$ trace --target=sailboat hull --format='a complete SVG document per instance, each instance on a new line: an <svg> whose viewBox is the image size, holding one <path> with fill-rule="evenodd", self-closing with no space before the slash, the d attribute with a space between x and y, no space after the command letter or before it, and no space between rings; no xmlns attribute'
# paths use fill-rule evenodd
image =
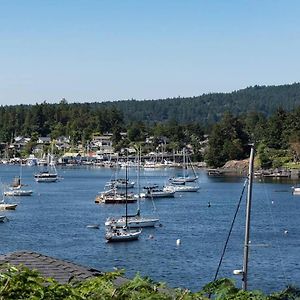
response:
<svg viewBox="0 0 300 300"><path fill-rule="evenodd" d="M15 189L17 190L13 190L4 192L4 196L31 196L33 192L32 190L25 190Z"/></svg>
<svg viewBox="0 0 300 300"><path fill-rule="evenodd" d="M128 227L131 228L135 228L154 227L159 221L159 219L154 218L134 217L133 218L129 217L127 221ZM126 226L126 220L125 218L113 219L109 218L105 223L105 226L114 226L118 228L122 228L122 227Z"/></svg>
<svg viewBox="0 0 300 300"><path fill-rule="evenodd" d="M0 210L15 210L17 206L17 204L11 204L5 203L1 203L0 206Z"/></svg>
<svg viewBox="0 0 300 300"><path fill-rule="evenodd" d="M35 178L36 182L44 182L46 183L55 182L59 179L58 178L57 174L41 174L43 173L35 175Z"/></svg>
<svg viewBox="0 0 300 300"><path fill-rule="evenodd" d="M118 230L115 232L110 232L110 231L106 233L105 237L108 243L109 242L122 242L129 241L138 240L141 231L132 232L130 231L118 231Z"/></svg>

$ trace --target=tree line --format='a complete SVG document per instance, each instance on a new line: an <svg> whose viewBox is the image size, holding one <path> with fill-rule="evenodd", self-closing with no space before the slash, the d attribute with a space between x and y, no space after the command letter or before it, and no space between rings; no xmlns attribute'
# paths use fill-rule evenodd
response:
<svg viewBox="0 0 300 300"><path fill-rule="evenodd" d="M296 108L291 111L287 111L280 107L269 118L258 112L239 116L235 116L227 111L222 119L213 126L210 133L209 146L206 155L206 159L209 165L216 167L221 167L229 160L243 159L248 157L249 153L249 144L254 143L258 152L259 164L262 168L277 168L292 162L299 162L300 156L300 107Z"/></svg>
<svg viewBox="0 0 300 300"><path fill-rule="evenodd" d="M0 142L9 144L17 136L23 136L30 137L34 140L38 136L49 136L54 139L60 136L69 136L73 145L80 143L85 145L96 135L108 132L113 133L113 142L116 150L135 144L143 145L146 151L153 151L160 147L165 151L177 151L188 145L193 149L194 160L206 160L210 167L220 167L227 161L233 159L242 159L248 157L248 144L254 142L258 151L259 163L263 168L278 167L292 161L296 162L300 161L300 103L296 104L300 98L300 84L272 87L254 87L227 94L218 94L204 95L197 98L181 98L139 102L134 100L109 103L68 103L64 98L57 104L44 103L32 105L0 106ZM205 152L201 148L205 135L209 135L209 144ZM209 112L199 108L199 102L211 107ZM150 144L144 143L149 136L153 138ZM125 138L121 136L122 131L127 133ZM212 122L211 110L215 110ZM256 111L253 106L260 102Z"/></svg>

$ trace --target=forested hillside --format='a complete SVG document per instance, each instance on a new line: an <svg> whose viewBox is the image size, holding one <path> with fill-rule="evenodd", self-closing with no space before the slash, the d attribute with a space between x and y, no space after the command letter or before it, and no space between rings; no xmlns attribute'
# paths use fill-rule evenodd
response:
<svg viewBox="0 0 300 300"><path fill-rule="evenodd" d="M180 123L195 122L200 123L205 126L213 124L220 119L225 111L229 111L236 116L250 112L260 112L267 116L269 116L275 112L277 108L281 106L285 110L289 111L300 105L300 84L296 83L291 85L271 86L256 86L228 93L217 93L205 94L201 96L185 98L178 98L140 101L132 100L94 104L98 106L110 107L114 106L123 113L125 121L130 121L159 122L163 122L169 120L175 120Z"/></svg>

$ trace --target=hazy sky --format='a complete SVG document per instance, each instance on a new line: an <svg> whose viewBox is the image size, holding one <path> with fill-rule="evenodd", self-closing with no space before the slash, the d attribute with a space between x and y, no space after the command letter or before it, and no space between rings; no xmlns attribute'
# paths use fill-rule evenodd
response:
<svg viewBox="0 0 300 300"><path fill-rule="evenodd" d="M254 85L275 85L298 82L300 77L300 1L284 0L138 0L0 0L0 105L11 104L23 104L47 102L58 102L64 97L69 102L85 102L127 99L153 99L180 96L194 96L210 92L226 92Z"/></svg>

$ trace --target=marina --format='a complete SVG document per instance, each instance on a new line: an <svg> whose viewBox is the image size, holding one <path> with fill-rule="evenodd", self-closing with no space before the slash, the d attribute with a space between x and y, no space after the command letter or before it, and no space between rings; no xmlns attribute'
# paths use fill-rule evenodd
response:
<svg viewBox="0 0 300 300"><path fill-rule="evenodd" d="M173 287L181 286L196 291L213 279L227 234L244 182L244 177L218 177L208 176L206 170L196 169L200 189L196 192L176 192L173 198L142 199L140 204L143 216L159 216L159 223L154 227L144 228L137 241L114 243L107 243L105 237L105 223L109 217L124 215L124 204L94 204L95 196L111 178L114 170L107 168L87 167L59 167L58 172L64 179L51 184L40 184L34 181L34 175L38 170L34 167L23 167L22 180L33 193L30 197L12 199L18 206L15 211L1 211L1 216L5 216L9 221L1 224L1 254L22 250L30 250L98 269L104 271L111 271L114 267L126 269L126 276L131 277L137 272L156 281L162 281ZM298 216L300 212L300 197L293 195L292 186L297 186L297 182L286 178L278 179L266 178L266 180L254 179L251 240L249 267L249 288L261 289L267 292L283 289L287 283L299 285L300 277L298 270L300 222ZM245 200L238 216L219 276L233 278L241 285L240 279L233 276L233 270L241 268L244 227L244 216ZM140 170L141 187L156 184L163 186L174 173L174 169L166 168ZM7 183L19 172L19 166L0 165L0 174L2 182ZM128 204L128 214L136 214L137 203ZM138 174L131 168L130 173L132 179Z"/></svg>

